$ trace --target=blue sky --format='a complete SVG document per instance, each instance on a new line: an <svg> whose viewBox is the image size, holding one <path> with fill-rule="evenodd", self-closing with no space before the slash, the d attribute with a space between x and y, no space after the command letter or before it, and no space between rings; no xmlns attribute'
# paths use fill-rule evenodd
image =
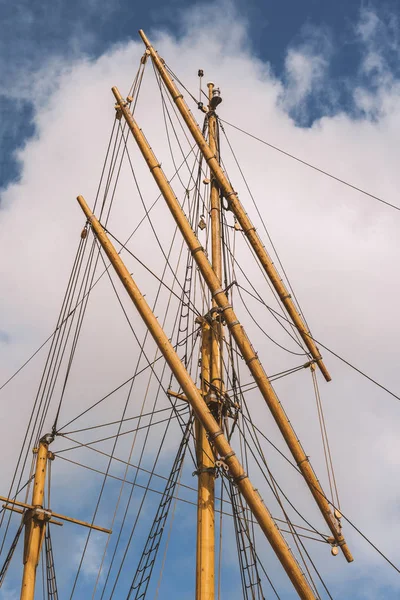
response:
<svg viewBox="0 0 400 600"><path fill-rule="evenodd" d="M188 33L193 8L213 7L206 14L218 18L217 32L224 36L233 71L222 109L235 116L235 122L277 143L396 203L398 186L397 143L400 131L398 75L400 41L398 31L399 7L395 1L379 2L297 0L260 2L236 0L236 13L227 19L228 31L222 31L226 3L204 4L179 1L146 3L112 2L89 0L85 3L56 1L4 3L0 6L1 138L0 189L8 207L0 237L0 255L12 250L16 259L5 266L4 329L0 323L0 341L6 349L1 375L12 372L51 331L70 263L71 240L82 223L71 197L97 183L105 143L94 127L88 128L88 112L91 108L109 132L108 114L98 93L105 94L104 105L110 105L109 71L116 68L115 84L123 86L137 68L138 49L130 44L140 27L166 45L173 69L189 78L189 66L180 64L181 50L176 41L185 38L191 45L193 72L206 61L209 74L214 66L210 56L204 56ZM259 164L250 164L245 139L242 158L258 186L259 195L286 259L317 330L323 332L323 339L364 365L395 389L398 379L397 357L398 332L388 315L396 310L400 293L393 273L398 267L398 226L387 210L313 175L258 149ZM398 511L397 461L398 413L391 413L385 400L346 377L330 399L346 399L339 410L330 409L338 438L336 448L341 459L341 475L350 516L360 520L380 546L396 559L397 535L389 522L385 498L374 499L375 490L388 488L392 511ZM347 528L360 558L346 575L352 582L345 592L341 591L341 571L337 560L328 576L336 598L386 600L397 597L398 585L381 559L371 559L358 537ZM154 123L146 122L145 129L167 163L168 150ZM44 75L48 103L37 101L37 79ZM178 531L183 531L193 509L179 508ZM18 280L22 272L31 291L29 304ZM257 180L260 165L268 177L269 195L265 195L265 179ZM236 49L236 23L247 33ZM387 311L381 311L382 299L377 292L384 287ZM371 454L373 464L365 469L363 453ZM356 484L362 491L362 508L353 491ZM364 436L360 442L352 440L355 426ZM89 140L80 139L80 128L90 130ZM173 41L165 40L156 31L168 31ZM48 83L49 72L55 75L55 90ZM263 108L247 114L245 104ZM24 219L25 213L34 221L33 229ZM66 527L54 536L68 535ZM218 60L222 62L225 53L218 50ZM255 97L243 104L246 93ZM373 337L375 352L368 352ZM188 598L193 577L188 577ZM238 88L243 97L233 99ZM68 75L59 77L61 67ZM124 56L124 47L133 53Z"/></svg>
<svg viewBox="0 0 400 600"><path fill-rule="evenodd" d="M39 70L54 57L76 57L82 55L97 58L115 44L135 38L138 27L148 31L158 27L178 37L185 29L184 15L189 7L199 5L194 2L175 0L167 3L156 0L149 5L141 2L91 0L84 3L77 1L23 0L17 3L0 3L0 73L3 81L0 96L0 135L2 154L0 165L0 188L19 176L19 166L12 153L35 133L32 121L33 114L29 94L17 94L12 91L29 74ZM288 0L276 1L236 0L237 18L248 22L250 42L253 52L263 60L269 62L278 77L284 76L287 48L301 46L313 36L313 45L329 56L329 77L336 90L335 108L351 109L349 78L354 82L360 77L359 68L361 53L360 40L355 30L361 10L371 8L376 9L380 19L386 26L384 35L395 35L397 23L393 20L398 14L398 3L394 0L387 0L378 4L353 0L339 0L335 2L315 0ZM317 118L332 111L332 100L320 94L309 99L306 115L293 115L304 126L308 126ZM385 39L390 66L397 71L397 55L390 56L390 39ZM215 5L216 15L222 8L218 1Z"/></svg>

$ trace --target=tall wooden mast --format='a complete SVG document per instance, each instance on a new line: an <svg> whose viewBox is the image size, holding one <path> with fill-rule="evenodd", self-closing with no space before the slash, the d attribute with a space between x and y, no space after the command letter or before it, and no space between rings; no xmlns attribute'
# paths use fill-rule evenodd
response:
<svg viewBox="0 0 400 600"><path fill-rule="evenodd" d="M196 445L198 476L198 510L197 533L196 574L196 600L213 600L215 588L215 460L213 448L209 441L205 430L200 421L196 419ZM217 303L212 298L212 307L202 323L202 371L201 375L203 396L220 427L222 427L222 419L221 404L223 387L222 374L222 345L221 324L217 309ZM221 228L221 213L219 187L216 179L212 175L210 184L211 257L211 264L218 279L222 282L222 251ZM217 128L217 122L214 110L220 100L218 96L214 96L214 83L208 83L209 97L208 128L210 147L219 160L219 154Z"/></svg>
<svg viewBox="0 0 400 600"><path fill-rule="evenodd" d="M78 201L91 226L93 231L143 320L165 359L177 381L181 387L196 416L207 433L209 439L214 445L215 450L224 460L227 465L232 479L245 499L254 517L260 526L293 584L301 600L315 600L314 594L285 540L240 462L197 387L184 366L163 329L141 293L128 270L99 222L92 213L83 197L79 196Z"/></svg>
<svg viewBox="0 0 400 600"><path fill-rule="evenodd" d="M256 229L245 211L236 192L232 187L210 147L205 140L197 123L190 111L182 95L174 83L158 54L150 43L142 29L138 31L152 60L174 101L186 124L215 177L220 187L221 192L227 200L229 207L235 215L242 229L277 293L281 301L325 379L330 382L331 377L323 361L320 353L309 331L307 326L298 312L289 292L282 280L257 233Z"/></svg>
<svg viewBox="0 0 400 600"><path fill-rule="evenodd" d="M261 363L222 286L201 244L193 230L175 195L167 178L162 170L161 166L129 109L128 101L124 100L117 88L113 86L112 90L115 97L117 114L123 115L154 178L188 247L192 254L202 276L212 295L233 337L242 356L269 408L321 512L334 538L334 542L340 547L347 561L351 562L353 558L341 531L341 523L333 512L306 454L283 408ZM203 138L204 144L209 147Z"/></svg>

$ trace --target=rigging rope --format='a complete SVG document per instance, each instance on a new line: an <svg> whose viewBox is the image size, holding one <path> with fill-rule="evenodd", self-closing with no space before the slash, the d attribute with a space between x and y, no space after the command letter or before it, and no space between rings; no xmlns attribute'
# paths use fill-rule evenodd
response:
<svg viewBox="0 0 400 600"><path fill-rule="evenodd" d="M183 437L181 441L175 458L162 496L155 516L146 541L144 545L128 595L127 600L132 597L136 600L140 598L145 598L155 563L171 505L177 484L181 474L186 451L189 441L193 417L188 423Z"/></svg>
<svg viewBox="0 0 400 600"><path fill-rule="evenodd" d="M79 419L108 398L113 394L129 383L148 369L152 369L156 363L160 361L164 357L161 355L153 361L148 364L131 377L119 385L96 402L58 429L58 434L69 425ZM192 337L199 332L195 331L188 335L188 338ZM176 344L173 346L176 351L181 343L180 344Z"/></svg>
<svg viewBox="0 0 400 600"><path fill-rule="evenodd" d="M400 207L393 204L371 193L348 182L298 157L244 130L235 125L224 120L220 119L221 122L231 127L269 147L304 165L336 181L367 196L396 210L400 211Z"/></svg>
<svg viewBox="0 0 400 600"><path fill-rule="evenodd" d="M377 551L380 555L394 570L400 574L400 569L366 536L350 519L349 517L344 514L342 510L326 497L325 498L328 503L329 503L332 508L338 510L342 516L358 534L365 539L369 545ZM252 427L254 427L257 431L297 472L301 475L301 473L297 466L292 463L273 443L272 441L267 438L259 428L252 423ZM298 513L301 518L310 525L307 520ZM290 503L287 497L284 498ZM280 490L282 494L282 490L280 489Z"/></svg>
<svg viewBox="0 0 400 600"><path fill-rule="evenodd" d="M108 440L117 438L126 435L164 423L168 422L174 418L180 418L185 415L188 410L184 411L180 411L178 414L174 414L174 408L171 408L171 413L169 417L159 421L155 421L150 423L146 425L138 426L137 428L122 432L118 431L116 434L112 435L85 443L85 446L91 446ZM82 447L78 442L78 445L59 450L57 454L63 453ZM64 434L60 434L58 435L68 440L73 441L68 435ZM126 419L122 419L116 423L120 424L123 423Z"/></svg>
<svg viewBox="0 0 400 600"><path fill-rule="evenodd" d="M137 364L137 369L139 368L139 364L142 356L142 354L150 365L150 363L144 350L144 345L150 332L146 331L144 338L144 342L140 343L137 336L123 305L110 274L107 269L107 274L122 310L126 318L130 328L140 347L140 355ZM77 581L82 565L90 537L91 530L89 530L86 540L80 563L71 595L71 599L75 590ZM163 277L160 283L154 304L153 310L155 309L161 289L161 285L166 272L166 266L163 273ZM131 385L122 417L124 417L127 406L132 390L133 383L133 379ZM102 496L107 475L106 475L104 479L102 488L100 494L95 513L97 512L98 506L101 496ZM112 565L113 560L112 560L103 589L102 597L103 597ZM99 571L99 575L95 585L94 594L96 589L105 555L103 553L103 559ZM158 391L155 402L157 401L159 392L162 387L161 380L157 377L159 384ZM114 443L112 455L113 455L119 435L117 436ZM107 473L108 475L111 464L111 458L110 458L107 469ZM129 500L124 517L124 522L125 520L130 500ZM106 263L101 252L100 255L104 264ZM156 373L152 368L150 376ZM132 486L130 499L132 496L133 488ZM117 510L119 502L118 499L116 510ZM168 264L168 257L165 258ZM143 445L142 456L144 451L144 447ZM119 535L117 543L118 544L120 537ZM107 543L105 550L107 550L108 542ZM170 251L171 253L172 245L171 243ZM170 422L170 418L167 427L168 428ZM147 440L148 431L147 430L146 439ZM163 374L166 366L164 365ZM131 453L133 450L133 446L132 444ZM127 471L126 469L125 476L126 478ZM114 520L116 515L116 511L114 515ZM143 410L144 403L143 402L142 408ZM121 489L120 495L122 492L122 487ZM124 561L121 563L121 567ZM118 580L118 574L116 581ZM121 421L120 428L122 425Z"/></svg>
<svg viewBox="0 0 400 600"><path fill-rule="evenodd" d="M312 336L308 334L309 337L317 344L326 350L345 364L375 385L395 398L400 401L400 396L399 396L358 368L341 356L318 340ZM257 300L262 304L270 311L276 314L277 318L283 319L289 323L290 322L285 316L281 315L271 307L267 305L261 296L257 297L247 290L242 286L240 286L246 293Z"/></svg>
<svg viewBox="0 0 400 600"><path fill-rule="evenodd" d="M48 600L58 600L58 590L57 585L53 551L50 530L50 524L47 524L45 532L45 540L44 538L45 546L46 565L47 587L47 596ZM43 565L43 558L42 563Z"/></svg>
<svg viewBox="0 0 400 600"><path fill-rule="evenodd" d="M246 510L243 504L242 498L236 486L229 479L229 494L232 504L235 533L242 584L243 596L244 600L255 600L257 594L257 599L264 598L261 582L258 570L257 560L255 555L254 544L249 528L246 515Z"/></svg>
<svg viewBox="0 0 400 600"><path fill-rule="evenodd" d="M276 248L259 209L244 173L240 165L231 143L228 137L220 119L218 117L218 122L224 135L238 169L244 182L262 225L274 252L283 273L286 279L292 297L295 301L298 309L309 331L310 330L307 321L299 303L293 288L287 274Z"/></svg>
<svg viewBox="0 0 400 600"><path fill-rule="evenodd" d="M64 323L63 321L45 340L33 353L4 383L0 387L0 391L8 385L29 363L56 334L58 330ZM123 245L124 248L143 223L147 218L146 214L140 221ZM158 202L162 195L160 193L153 202L148 210L148 214L152 211ZM88 290L88 295L104 275L106 271L103 271L94 283L92 287ZM169 180L170 183L172 181L185 163L185 159ZM85 299L86 297L82 298L77 306L66 318L66 320L70 318L74 312ZM192 154L196 145L194 144L188 153L185 158Z"/></svg>
<svg viewBox="0 0 400 600"><path fill-rule="evenodd" d="M140 415L131 417L127 417L119 420L86 427L79 429L60 433L60 429L57 431L58 435L65 436L74 434L99 428L110 426L115 424L119 424L121 421L124 423L128 421L140 419L144 417L150 416L156 414L167 411L171 411L171 407L167 407L165 408L156 410L148 413L144 413ZM187 404L178 405L175 409L177 411L184 409L187 409Z"/></svg>
<svg viewBox="0 0 400 600"><path fill-rule="evenodd" d="M267 470L270 477L271 481L268 480L260 465L259 461L249 443L240 428L240 427L237 428L243 437L244 444L247 445L254 459L259 467L264 478L270 488L283 512L283 513L291 531L290 532L293 536L297 548L308 574L310 582L316 593L318 598L320 598L319 594L308 567L299 546L299 543L301 545L303 550L305 550L304 545L300 539L299 535L292 525L288 515L283 506L282 502L276 489L277 488L292 508L300 517L306 523L318 534L318 532L295 507L282 490L281 486L277 482L275 478L272 474L266 462L264 454L259 446L259 442L255 444L260 456L260 458ZM329 596L331 598L330 593L319 572L312 562L312 565ZM252 438L252 434L249 427L247 428ZM253 429L256 427L252 423Z"/></svg>
<svg viewBox="0 0 400 600"><path fill-rule="evenodd" d="M323 407L320 395L317 377L315 371L315 365L310 366L315 396L319 421L324 453L329 483L331 497L340 510L340 503L337 486L332 457L328 438L324 414L323 411Z"/></svg>

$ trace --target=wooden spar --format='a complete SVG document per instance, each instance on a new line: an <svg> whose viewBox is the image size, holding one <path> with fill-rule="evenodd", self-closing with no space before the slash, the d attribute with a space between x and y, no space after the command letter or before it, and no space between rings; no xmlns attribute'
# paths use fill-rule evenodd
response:
<svg viewBox="0 0 400 600"><path fill-rule="evenodd" d="M32 497L32 503L33 509L26 514L25 521L24 555L23 562L24 564L20 600L34 600L35 590L36 572L46 527L46 520L35 514L35 508L43 509L43 505L47 463L48 457L48 443L43 437L40 441L36 459L36 464Z"/></svg>
<svg viewBox="0 0 400 600"><path fill-rule="evenodd" d="M123 99L117 88L113 86L112 90L117 102L118 109L122 113L161 192L168 206L175 221L178 226L211 293L219 308L229 329L285 440L292 454L299 469L303 475L318 506L336 542L341 548L348 562L352 562L353 558L342 534L337 520L333 513L319 482L283 408L243 327L239 321L204 251L177 199L157 159L151 149L146 139L129 110L127 103Z"/></svg>
<svg viewBox="0 0 400 600"><path fill-rule="evenodd" d="M196 576L196 600L213 600L215 584L215 459L213 450L207 437L207 433L200 421L196 418L195 427L198 485L197 518ZM210 379L210 371L211 347L212 341L210 325L205 319L202 324L201 373L203 398L205 397Z"/></svg>
<svg viewBox="0 0 400 600"><path fill-rule="evenodd" d="M48 510L39 511L45 513L51 519L54 517L68 522L86 527L104 533L111 534L112 530L105 528L71 517ZM7 503L3 507L17 512L21 512L13 507L15 506L22 507L26 509L33 509L34 507L28 504L1 496L0 497L0 501L3 501ZM63 525L55 521L50 520L49 522L53 522L58 525Z"/></svg>
<svg viewBox="0 0 400 600"><path fill-rule="evenodd" d="M209 439L214 445L216 450L228 466L230 473L240 492L245 499L252 513L266 536L299 595L304 600L315 600L315 596L281 533L251 482L200 393L174 349L170 341L137 286L125 265L99 222L91 212L87 204L81 195L77 199L97 238L160 350L179 384L182 388L198 419L207 432Z"/></svg>
<svg viewBox="0 0 400 600"><path fill-rule="evenodd" d="M304 342L321 371L326 381L330 381L331 377L322 359L320 352L312 338L307 327L295 306L288 291L257 233L255 228L240 202L238 195L233 189L201 131L197 123L183 98L182 94L175 85L168 73L162 61L142 30L139 33L152 59L175 103L205 159L219 184L222 193L226 199L230 209L235 215L242 229L269 278L286 310L300 334Z"/></svg>

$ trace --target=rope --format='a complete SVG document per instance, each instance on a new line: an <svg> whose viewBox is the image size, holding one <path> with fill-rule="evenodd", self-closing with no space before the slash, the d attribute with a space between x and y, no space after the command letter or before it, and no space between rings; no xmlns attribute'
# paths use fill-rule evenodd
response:
<svg viewBox="0 0 400 600"><path fill-rule="evenodd" d="M122 432L118 432L113 435L91 441L86 443L85 446L89 446L120 437L145 429L167 422L174 418L180 417L185 415L187 411L180 411L178 416L173 414L174 410L170 408L171 412L169 417L165 419L158 421L152 422L146 425L138 426L137 428ZM67 452L82 447L78 442L79 445L59 450L58 454ZM60 434L63 438L68 440L73 441L68 435L64 434ZM120 424L126 420L122 419L116 423Z"/></svg>
<svg viewBox="0 0 400 600"><path fill-rule="evenodd" d="M314 581L299 546L300 544L303 550L305 549L298 533L292 526L288 515L283 505L276 488L278 488L279 491L292 508L300 517L306 523L318 534L318 532L295 507L293 504L284 493L271 472L266 462L265 458L258 441L258 447L256 446L259 452L261 460L265 466L271 479L271 483L267 478L261 467L257 457L246 439L243 432L239 429L240 432L243 437L245 445L247 445L252 455L260 469L266 481L280 506L289 526L298 551L309 576L310 582L316 593L318 598L320 598ZM322 583L330 598L332 598L327 587L318 571L313 563L312 564L318 577ZM251 436L252 434L248 426L248 430Z"/></svg>
<svg viewBox="0 0 400 600"><path fill-rule="evenodd" d="M314 337L309 334L307 334L314 342L326 350L335 357L375 385L386 392L392 396L396 399L400 401L400 397L396 394L367 374L358 368L341 356L318 340ZM285 316L281 315L276 311L265 303L263 299L254 295L250 292L241 286L240 286L245 292L257 300L262 304L270 311L274 313L278 317L290 323L290 322Z"/></svg>
<svg viewBox="0 0 400 600"><path fill-rule="evenodd" d="M124 423L128 421L140 419L149 416L170 410L171 410L170 406L165 408L156 410L152 412L148 413L144 413L140 415L126 418L120 420L104 423L75 430L64 432L61 434L59 429L58 434L62 436L72 435L73 434L91 430L104 427L110 426L115 424L119 424L121 421ZM177 407L175 411L179 411L181 409L187 409L187 403Z"/></svg>
<svg viewBox="0 0 400 600"><path fill-rule="evenodd" d="M65 323L63 321L33 353L0 387L0 391L17 376L41 350L56 334L59 328ZM123 247L127 244L145 220L146 220L147 216L146 214L139 222L124 244ZM158 202L162 195L159 194L148 210L148 214L152 211ZM107 271L103 271L94 283L92 287L88 292L89 294ZM184 160L169 180L171 182L185 163ZM84 300L86 298L82 298L77 307L73 310L71 314L67 315L66 320L67 320L71 317L73 313ZM193 151L196 146L195 143L191 148L186 157L187 158Z"/></svg>
<svg viewBox="0 0 400 600"><path fill-rule="evenodd" d="M340 510L332 501L325 497L326 500L330 505L333 509L339 510L342 516L359 535L365 539L369 545L377 551L380 555L394 570L400 574L400 569L366 536L343 512L341 508ZM301 475L300 470L274 445L272 441L267 438L253 423L252 425L258 432L297 472ZM310 525L303 516L302 519ZM286 496L286 500L289 501L287 497Z"/></svg>
<svg viewBox="0 0 400 600"><path fill-rule="evenodd" d="M136 332L132 325L123 305L110 274L108 270L106 269L110 281L119 303L131 330L135 338L139 345L140 353L136 368L138 369L142 355L145 357L147 362L150 363L144 351L144 345L150 332L147 330L142 343L139 342ZM89 530L79 566L71 596L72 598L85 554L90 537L91 530ZM131 385L125 405L122 417L124 417L133 387L133 379ZM162 280L160 283L154 304L153 309L154 310L156 306L161 288ZM118 433L120 433L115 438L112 454L113 455L116 445L118 439L120 434L121 422ZM107 475L104 479L98 502L99 502L104 489L106 479ZM105 585L104 584L102 598L104 593L108 578L111 571L112 563L111 563ZM161 381L157 378L159 382L159 387L155 402L157 402L158 394L162 386ZM108 475L111 464L111 458L110 458L107 469L107 473ZM104 552L102 562L99 571L99 577L101 570L105 555ZM93 594L95 593L99 578L98 576ZM154 369L151 369L150 377L155 374ZM125 514L124 519L125 520L130 500L129 500ZM105 262L102 253L100 253L104 266ZM163 277L165 276L166 266L164 269ZM131 449L131 453L133 450L134 441ZM148 430L145 437L147 441ZM142 405L142 411L144 405L145 399ZM121 489L119 498L121 497L122 489ZM116 510L118 507L119 501L118 499ZM132 496L133 487L130 491ZM144 451L144 447L143 445L142 456ZM114 514L114 520L116 515L116 511ZM166 261L168 262L168 257L166 257ZM169 252L171 252L172 244L171 247ZM105 550L106 551L108 544L108 542ZM115 548L114 557L116 550ZM170 423L171 416L169 420ZM167 427L168 429L169 423ZM120 539L120 535L118 539Z"/></svg>
<svg viewBox="0 0 400 600"><path fill-rule="evenodd" d="M137 520L139 517L140 512L142 508L145 496L144 496L140 507L139 512L130 536L124 553L124 557L119 570L117 574L111 594L112 596L113 594L119 577L121 572L124 560L125 560L126 554L130 544L134 530L136 526ZM116 550L118 546L120 538L120 535L119 535L110 566L106 580L105 585L104 583L102 597L103 597L111 570L112 565L115 555ZM166 256L166 264L164 270L163 277L164 277L166 270L166 266L169 265L169 258L170 257ZM126 516L129 505L130 499L128 502L127 509L126 509L123 521L124 523ZM157 393L156 402L157 400L158 394L162 386L161 384L161 380L159 380L159 390ZM128 321L130 325L130 323L126 313L120 301L121 306ZM161 285L164 281L161 281L157 295L157 299L159 293L161 289ZM173 291L173 290L170 289L170 299L171 299ZM142 460L143 453L145 445L143 448L140 460ZM115 288L114 284L113 286L118 298L120 298L119 297L115 289ZM175 229L175 234L177 230L178 229ZM138 190L140 194L140 189L138 189ZM167 429L169 425L169 423L168 422ZM172 243L171 245L171 250L172 248ZM132 490L133 492L133 486L132 488L131 492ZM175 279L174 284L176 280L177 279ZM168 312L168 308L167 306L167 310ZM147 441L147 437L146 435L146 439ZM132 327L131 324L130 327ZM164 255L165 257L165 252ZM165 365L164 368L165 370ZM169 421L170 423L170 418ZM121 530L122 532L122 527Z"/></svg>
<svg viewBox="0 0 400 600"><path fill-rule="evenodd" d="M304 350L299 337L297 328L295 328L294 324L282 314L275 310L271 310L269 306L264 303L276 321L296 344L303 350ZM248 276L235 257L231 255L232 260L235 266L237 266L240 271L250 286L259 297L258 300L262 297L251 282ZM276 300L278 301L275 291L266 276L260 265L257 263L259 269L263 277L267 283L271 290ZM294 333L297 337L297 340L285 327L282 322L278 319L276 315L278 315L286 321L294 331ZM248 293L249 293L246 289L237 282L237 277L235 277L236 283L236 287L242 289ZM253 252L250 246L249 246L247 238L244 238L251 252ZM283 312L282 308L280 312Z"/></svg>
<svg viewBox="0 0 400 600"><path fill-rule="evenodd" d="M265 232L271 245L280 266L288 284L288 286L292 296L296 303L299 311L308 329L310 329L307 322L304 314L301 308L292 286L277 250L265 223L254 197L246 178L237 158L230 141L222 124L218 117L218 122L224 135L233 157L241 175L249 194Z"/></svg>
<svg viewBox="0 0 400 600"><path fill-rule="evenodd" d="M340 509L340 504L336 480L328 437L321 399L315 369L312 365L311 372L316 402L322 440L325 460L331 496ZM333 488L336 492L334 497Z"/></svg>
<svg viewBox="0 0 400 600"><path fill-rule="evenodd" d="M220 121L229 126L273 149L298 162L330 178L344 185L394 209L400 211L400 207L393 204L371 193L348 182L298 157L244 130L224 120L220 119Z"/></svg>

